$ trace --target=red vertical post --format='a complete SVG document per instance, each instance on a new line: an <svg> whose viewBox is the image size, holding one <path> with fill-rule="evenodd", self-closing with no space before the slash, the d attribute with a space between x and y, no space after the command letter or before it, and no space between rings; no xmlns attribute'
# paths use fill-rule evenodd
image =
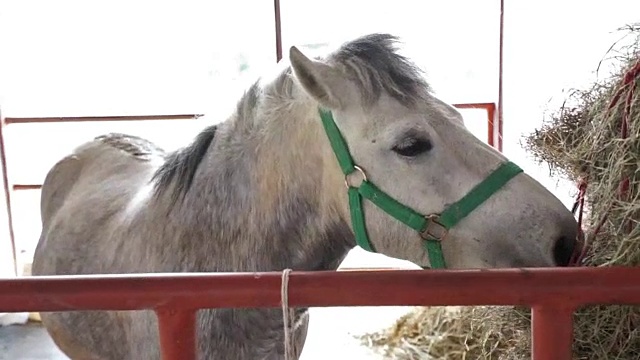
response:
<svg viewBox="0 0 640 360"><path fill-rule="evenodd" d="M497 126L496 110L496 106L490 106L487 108L488 124L488 142L490 146L497 148L497 131L496 124ZM501 151L501 149L498 150Z"/></svg>
<svg viewBox="0 0 640 360"><path fill-rule="evenodd" d="M498 135L497 144L497 148L501 153L503 150L503 81L503 55L504 21L504 0L500 0L499 35L499 63L498 86L497 125Z"/></svg>
<svg viewBox="0 0 640 360"><path fill-rule="evenodd" d="M162 360L196 360L196 311L185 309L157 309L156 313L158 320L160 344L162 355Z"/></svg>
<svg viewBox="0 0 640 360"><path fill-rule="evenodd" d="M4 135L3 130L6 124L0 108L0 165L3 173L2 176L6 201L7 215L8 223L9 237L14 265L14 271L16 276L20 273L18 267L18 257L16 244L13 223L11 200L12 193L10 187L7 164L6 149L4 141Z"/></svg>
<svg viewBox="0 0 640 360"><path fill-rule="evenodd" d="M282 42L281 19L280 0L274 0L274 11L275 21L276 53L276 58L278 63L282 59L283 55Z"/></svg>
<svg viewBox="0 0 640 360"><path fill-rule="evenodd" d="M532 308L532 360L572 360L573 327L573 315L574 309L566 307L536 306Z"/></svg>

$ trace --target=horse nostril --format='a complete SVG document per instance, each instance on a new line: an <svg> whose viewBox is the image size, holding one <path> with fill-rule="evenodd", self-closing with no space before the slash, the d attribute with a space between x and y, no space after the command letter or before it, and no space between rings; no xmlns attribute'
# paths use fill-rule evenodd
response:
<svg viewBox="0 0 640 360"><path fill-rule="evenodd" d="M561 266L563 267L568 266L571 260L575 250L576 242L576 238L570 237L562 236L555 242L553 250L553 254L554 260L557 266Z"/></svg>

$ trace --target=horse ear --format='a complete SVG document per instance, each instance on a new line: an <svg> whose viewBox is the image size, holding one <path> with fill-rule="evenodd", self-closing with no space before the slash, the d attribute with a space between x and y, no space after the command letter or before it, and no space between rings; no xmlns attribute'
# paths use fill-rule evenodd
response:
<svg viewBox="0 0 640 360"><path fill-rule="evenodd" d="M344 105L342 92L346 89L345 84L346 78L340 74L339 70L323 62L311 59L306 56L296 47L292 45L289 56L291 65L294 71L295 75L306 92L310 94L314 99L327 108L335 110L339 109Z"/></svg>

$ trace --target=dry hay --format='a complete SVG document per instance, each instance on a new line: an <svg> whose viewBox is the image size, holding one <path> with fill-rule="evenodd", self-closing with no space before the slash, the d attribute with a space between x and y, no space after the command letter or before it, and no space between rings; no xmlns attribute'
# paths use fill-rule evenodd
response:
<svg viewBox="0 0 640 360"><path fill-rule="evenodd" d="M513 349L523 345L522 340L528 345L527 329L530 319L528 312L516 311L507 307L419 307L402 317L390 328L382 332L366 334L358 337L364 344L377 350L387 359L410 360L464 360L489 359L518 360L519 353Z"/></svg>
<svg viewBox="0 0 640 360"><path fill-rule="evenodd" d="M588 185L585 200L584 229L587 236L587 246L582 266L640 266L640 124L640 23L626 28L630 45L620 46L613 58L616 65L610 78L599 81L586 90L574 90L559 110L548 116L541 128L526 137L525 146L538 160L549 164L552 174L563 176L577 184L584 179ZM488 359L503 360L530 359L530 309L515 309L511 307L462 307L453 312L438 307L422 307L398 320L394 326L380 332L359 336L362 342L384 353L386 358L403 360L426 359L458 360L463 359ZM574 334L573 355L575 360L640 359L640 306L593 306L578 310L574 317ZM626 192L620 190L625 177L629 180ZM626 137L622 134L624 123L628 128Z"/></svg>

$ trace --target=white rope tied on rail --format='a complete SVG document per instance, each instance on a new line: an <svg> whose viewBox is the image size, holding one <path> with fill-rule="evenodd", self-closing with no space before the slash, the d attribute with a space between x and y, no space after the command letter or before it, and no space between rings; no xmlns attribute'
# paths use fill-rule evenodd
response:
<svg viewBox="0 0 640 360"><path fill-rule="evenodd" d="M281 300L283 316L284 336L284 344L285 360L292 360L296 357L293 353L292 338L291 319L293 316L292 311L289 307L288 302L288 291L289 275L292 270L288 268L283 270L282 274L281 287Z"/></svg>

